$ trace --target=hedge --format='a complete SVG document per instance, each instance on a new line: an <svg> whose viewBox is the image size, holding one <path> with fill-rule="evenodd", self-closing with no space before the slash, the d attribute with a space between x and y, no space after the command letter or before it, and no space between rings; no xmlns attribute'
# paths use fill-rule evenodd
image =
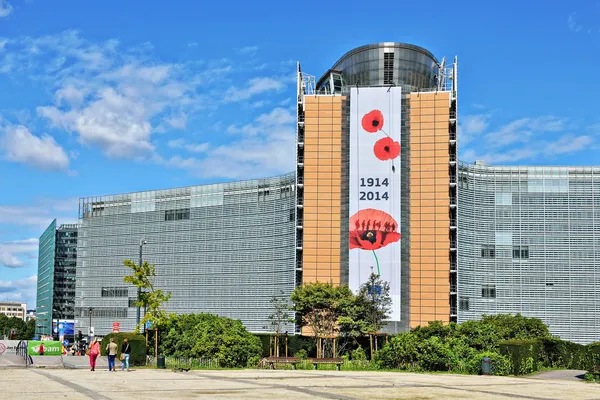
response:
<svg viewBox="0 0 600 400"><path fill-rule="evenodd" d="M564 341L556 338L542 340L543 350L541 355L544 366L553 368L576 369L587 369L587 358L588 348L583 345L567 341Z"/></svg>
<svg viewBox="0 0 600 400"><path fill-rule="evenodd" d="M121 345L126 337L131 346L130 365L146 365L146 352L145 345L146 345L144 336L133 333L122 333L111 333L103 338L100 347L101 355L106 356L106 348L109 343L110 339L114 337L118 347L117 360L120 356L121 352Z"/></svg>
<svg viewBox="0 0 600 400"><path fill-rule="evenodd" d="M511 363L511 373L514 375L523 375L538 371L543 347L541 341L537 340L507 340L509 341L504 341L499 344L500 354L509 359Z"/></svg>

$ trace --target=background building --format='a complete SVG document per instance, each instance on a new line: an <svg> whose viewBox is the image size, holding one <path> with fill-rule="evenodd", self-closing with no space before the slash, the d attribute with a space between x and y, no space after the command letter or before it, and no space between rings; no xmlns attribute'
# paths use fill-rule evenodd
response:
<svg viewBox="0 0 600 400"><path fill-rule="evenodd" d="M74 311L77 247L77 236L78 232L76 224L63 224L58 227L54 219L39 239L37 298L36 315L37 319L36 326L36 335L52 335L52 319L73 319Z"/></svg>
<svg viewBox="0 0 600 400"><path fill-rule="evenodd" d="M600 263L600 167L494 167L478 164L462 164L459 171L458 266L459 322L480 318L482 314L520 313L525 316L541 318L549 326L552 333L564 339L585 344L598 341L600 335Z"/></svg>
<svg viewBox="0 0 600 400"><path fill-rule="evenodd" d="M19 318L25 321L27 320L27 311L25 303L11 302L0 302L0 314L3 314L9 317L14 317Z"/></svg>
<svg viewBox="0 0 600 400"><path fill-rule="evenodd" d="M136 288L123 282L123 277L131 272L122 263L128 258L138 263L140 240L148 241L143 247L143 260L156 265L156 287L173 293L165 307L168 312L183 313L208 312L240 320L253 332L271 332L268 317L273 310L270 300L279 295L289 297L296 284L295 261L295 176L291 174L265 179L79 199L79 233L77 267L76 318L79 322L75 329L87 330L91 322L96 334L105 335L111 331L113 322L120 322L121 331L132 331L136 324ZM288 324L286 328L290 333L294 332L294 324Z"/></svg>

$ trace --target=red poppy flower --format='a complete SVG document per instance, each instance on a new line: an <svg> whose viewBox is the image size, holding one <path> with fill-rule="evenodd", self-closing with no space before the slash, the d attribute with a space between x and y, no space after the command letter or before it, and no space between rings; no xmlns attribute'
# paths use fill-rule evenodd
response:
<svg viewBox="0 0 600 400"><path fill-rule="evenodd" d="M382 113L378 110L373 110L363 116L362 121L362 126L364 130L371 133L375 133L379 130L383 129L384 122L384 118Z"/></svg>
<svg viewBox="0 0 600 400"><path fill-rule="evenodd" d="M373 149L376 157L383 161L393 159L400 155L400 143L395 141L391 137L386 137L381 139L376 142Z"/></svg>
<svg viewBox="0 0 600 400"><path fill-rule="evenodd" d="M400 240L401 236L398 231L399 227L397 223L392 216L383 211L369 208L359 211L350 218L349 249L376 250Z"/></svg>

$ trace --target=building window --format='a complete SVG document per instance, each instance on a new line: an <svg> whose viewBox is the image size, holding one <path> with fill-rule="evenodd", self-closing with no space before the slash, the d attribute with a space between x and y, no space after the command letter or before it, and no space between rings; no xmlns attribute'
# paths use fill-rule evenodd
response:
<svg viewBox="0 0 600 400"><path fill-rule="evenodd" d="M481 252L481 257L484 258L495 258L495 245L482 245Z"/></svg>
<svg viewBox="0 0 600 400"><path fill-rule="evenodd" d="M101 290L101 297L127 297L128 295L128 288L110 287L103 287Z"/></svg>
<svg viewBox="0 0 600 400"><path fill-rule="evenodd" d="M187 220L191 219L190 218L190 210L188 209L176 209L174 210L166 210L165 213L165 221Z"/></svg>
<svg viewBox="0 0 600 400"><path fill-rule="evenodd" d="M129 297L128 302L128 307L133 308L133 307L137 307L135 303L137 302L137 298L135 297Z"/></svg>
<svg viewBox="0 0 600 400"><path fill-rule="evenodd" d="M462 311L469 311L469 298L465 297L460 297L459 302L459 310Z"/></svg>
<svg viewBox="0 0 600 400"><path fill-rule="evenodd" d="M496 298L496 290L495 285L483 285L482 288L482 298L488 298L492 299Z"/></svg>
<svg viewBox="0 0 600 400"><path fill-rule="evenodd" d="M384 85L390 85L394 83L393 77L394 65L394 54L395 53L392 52L388 53L384 53L384 63L383 80Z"/></svg>
<svg viewBox="0 0 600 400"><path fill-rule="evenodd" d="M295 212L294 210L290 210L289 219L290 222L294 221L295 217Z"/></svg>
<svg viewBox="0 0 600 400"><path fill-rule="evenodd" d="M529 257L529 247L527 246L513 246L513 259L528 259Z"/></svg>

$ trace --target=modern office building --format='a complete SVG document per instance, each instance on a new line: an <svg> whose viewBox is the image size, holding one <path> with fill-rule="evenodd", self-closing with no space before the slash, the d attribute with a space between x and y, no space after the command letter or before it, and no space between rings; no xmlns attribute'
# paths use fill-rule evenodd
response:
<svg viewBox="0 0 600 400"><path fill-rule="evenodd" d="M457 60L447 61L418 46L388 42L359 47L344 54L320 79L297 68L296 171L283 176L258 180L80 199L80 240L78 246L76 312L80 329L88 328L90 313L97 333L107 334L114 322L120 322L123 330L134 329L136 289L123 283L123 259L138 259L140 240L146 239L143 259L156 265L158 286L173 293L166 310L180 313L205 311L240 319L253 332L269 331L270 298L281 293L288 296L295 286L315 281L346 284L355 290L374 272L390 283L393 305L387 332L400 332L432 321L457 322L480 318L483 314L516 313L541 318L555 335L583 344L600 339L600 324L596 320L600 305L596 263L600 241L600 193L599 168L511 167L459 164L457 156L458 81ZM290 323L288 332L301 332Z"/></svg>
<svg viewBox="0 0 600 400"><path fill-rule="evenodd" d="M25 303L13 302L0 302L0 314L6 315L8 317L15 317L21 319L25 321L27 320L27 309Z"/></svg>
<svg viewBox="0 0 600 400"><path fill-rule="evenodd" d="M119 322L121 331L133 331L136 325L136 288L123 282L123 277L132 272L122 264L127 258L138 264L141 242L144 260L156 266L156 287L171 292L173 297L165 304L166 311L175 313L208 312L240 320L253 332L271 331L269 317L273 310L270 301L274 296L289 296L296 285L295 250L295 175L289 174L265 179L98 197L82 198L79 205L79 233L77 267L76 311L77 328L86 332L91 324L96 335L105 335L111 331L113 322ZM285 330L294 333L294 324L288 324Z"/></svg>
<svg viewBox="0 0 600 400"><path fill-rule="evenodd" d="M36 335L52 335L52 319L74 319L74 304L75 294L77 234L78 236L77 224L63 224L57 227L57 223L55 218L42 235L39 240L38 271L36 316Z"/></svg>
<svg viewBox="0 0 600 400"><path fill-rule="evenodd" d="M456 140L457 106L457 62L440 61L424 48L400 43L381 43L355 48L344 55L319 79L298 70L297 182L298 221L304 221L297 234L297 257L303 282L322 281L345 284L356 290L375 271L390 283L393 302L391 322L386 329L397 332L435 320L456 321L456 293L450 291L450 283L456 279L456 208L457 144Z"/></svg>
<svg viewBox="0 0 600 400"><path fill-rule="evenodd" d="M492 167L478 162L474 164L461 164L459 168L458 199L458 267L459 322L480 318L482 314L520 313L526 316L541 318L549 326L552 333L565 339L583 343L594 342L600 340L600 322L597 317L600 312L600 167Z"/></svg>

